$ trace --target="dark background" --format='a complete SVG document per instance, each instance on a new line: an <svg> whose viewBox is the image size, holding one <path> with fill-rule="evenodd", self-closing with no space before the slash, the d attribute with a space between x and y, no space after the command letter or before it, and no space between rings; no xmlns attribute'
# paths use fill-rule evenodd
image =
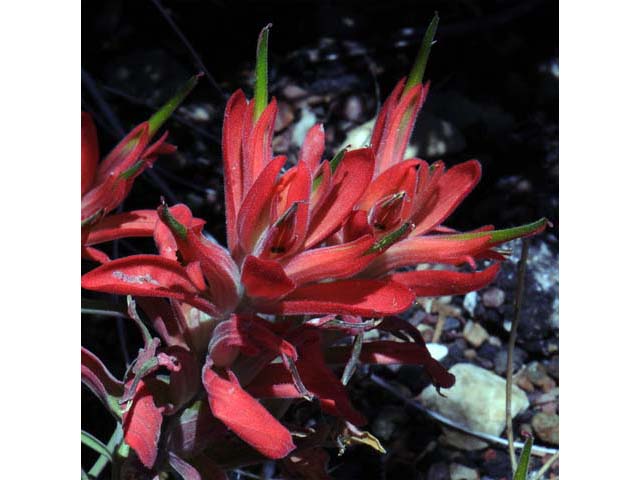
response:
<svg viewBox="0 0 640 480"><path fill-rule="evenodd" d="M446 121L455 128L460 142L439 157L449 165L477 157L483 165L483 180L447 224L461 229L490 224L505 228L547 216L556 225L543 239L557 252L558 226L558 76L558 21L557 2L540 0L522 1L363 1L235 2L222 0L162 1L162 6L194 49L195 56L152 0L82 1L82 108L93 114L98 128L102 155L106 154L123 133L149 117L188 77L202 70L201 61L209 72L167 125L170 141L179 147L179 153L171 158L161 158L153 169L155 176L144 174L123 206L125 210L156 207L160 196L187 203L198 217L208 220L207 230L224 243L223 197L219 140L225 99L239 86L249 95L257 34L270 21L270 92L292 108L291 126L300 118L299 104L284 97L283 90L292 83L321 99L313 111L332 131L327 145L328 157L344 138L344 131L375 116L378 105L401 77L407 74L434 10L440 13L440 25L426 71L433 85L422 112L437 122ZM110 320L83 319L82 343L101 357L117 376L124 372L124 360L114 325ZM106 441L114 424L83 389L82 427ZM139 343L135 330L126 330L128 355L134 356ZM347 120L346 105L354 98L359 102L361 113ZM118 247L120 255L131 254L145 245L123 242ZM285 152L295 158L296 149L285 144Z"/></svg>

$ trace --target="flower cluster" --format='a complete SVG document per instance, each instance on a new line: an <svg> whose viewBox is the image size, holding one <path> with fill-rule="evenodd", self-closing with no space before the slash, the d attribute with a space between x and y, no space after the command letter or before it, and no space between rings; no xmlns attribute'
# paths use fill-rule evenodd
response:
<svg viewBox="0 0 640 480"><path fill-rule="evenodd" d="M224 166L227 248L204 234L205 221L194 217L187 206L160 204L157 208L104 216L123 200L134 178L159 155L173 149L161 140L147 146L161 122L148 122L136 128L96 169L95 130L89 118L82 114L83 200L83 256L103 264L82 276L83 289L129 296L129 316L139 325L145 344L122 382L114 378L95 355L82 348L82 379L123 425L123 444L134 450L142 467L158 472L170 469L188 479L215 473L224 479L223 468L265 458L282 459L282 468L291 472L322 471L325 454L319 448L332 434L284 424L280 419L291 398L313 401L339 426L338 441L358 441L382 448L371 435L358 429L367 422L351 403L345 386L357 363L422 365L436 387L450 388L456 380L429 353L417 328L398 316L409 309L417 298L462 294L487 286L497 275L502 255L494 249L503 242L544 230L547 220L501 231L489 226L461 234L442 224L479 181L482 167L474 159L447 169L443 163L404 157L412 128L430 88L422 80L437 21L428 30L414 68L408 78L400 81L380 110L368 148L345 150L326 160L322 124L309 130L295 165L287 169L285 156L273 156L271 145L277 111L276 99L267 102L266 61L268 27L261 33L258 45L255 95L249 102L240 89L229 98L224 117L222 148ZM153 237L159 253L134 255L111 260L93 245L133 235ZM364 332L373 328L389 333L394 339L363 342ZM137 313L139 306L159 337L153 337ZM135 469L137 460L126 457L121 468ZM442 264L448 268L410 268L425 264ZM334 374L334 367L344 367L341 379ZM493 264L478 271L486 259ZM178 96L183 98L193 82Z"/></svg>

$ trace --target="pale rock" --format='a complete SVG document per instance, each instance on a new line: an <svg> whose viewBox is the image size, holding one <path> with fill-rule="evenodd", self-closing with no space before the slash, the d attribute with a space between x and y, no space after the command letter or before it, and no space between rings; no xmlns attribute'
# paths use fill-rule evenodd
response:
<svg viewBox="0 0 640 480"><path fill-rule="evenodd" d="M443 391L446 397L439 395L433 385L424 389L420 396L420 400L426 407L434 410L455 422L471 430L497 436L501 434L506 427L505 406L506 381L497 375L483 368L470 364L456 364L449 370L456 378L456 383L452 388ZM487 443L456 431L443 427L446 441L451 445L467 450L475 450L485 448ZM526 395L521 389L514 385L512 389L512 415L515 417L527 409L529 402Z"/></svg>
<svg viewBox="0 0 640 480"><path fill-rule="evenodd" d="M435 360L440 361L446 357L448 353L448 348L444 345L437 343L427 343L426 345L428 350L431 355Z"/></svg>
<svg viewBox="0 0 640 480"><path fill-rule="evenodd" d="M476 306L478 302L478 296L477 292L473 291L466 294L463 301L463 306L465 310L469 313L471 317L473 317Z"/></svg>
<svg viewBox="0 0 640 480"><path fill-rule="evenodd" d="M481 346L489 337L488 333L480 324L473 322L467 322L464 328L463 332L463 336L467 342L477 348Z"/></svg>

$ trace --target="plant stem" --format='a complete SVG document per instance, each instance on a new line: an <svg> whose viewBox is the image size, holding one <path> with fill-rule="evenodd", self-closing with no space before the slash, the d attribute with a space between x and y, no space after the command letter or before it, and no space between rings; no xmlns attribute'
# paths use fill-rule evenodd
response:
<svg viewBox="0 0 640 480"><path fill-rule="evenodd" d="M513 357L520 317L524 287L527 258L528 254L529 240L525 238L522 242L521 256L518 264L516 293L514 313L514 319L511 326L508 347L506 382L506 431L508 442L510 459L513 473L517 468L517 462L515 453L513 427L511 406L513 382Z"/></svg>
<svg viewBox="0 0 640 480"><path fill-rule="evenodd" d="M107 449L112 455L114 451L117 444L121 441L123 433L122 428L120 423L117 423L116 427L109 440L106 446ZM89 471L89 476L92 478L96 478L100 475L107 463L110 459L102 454L97 460Z"/></svg>

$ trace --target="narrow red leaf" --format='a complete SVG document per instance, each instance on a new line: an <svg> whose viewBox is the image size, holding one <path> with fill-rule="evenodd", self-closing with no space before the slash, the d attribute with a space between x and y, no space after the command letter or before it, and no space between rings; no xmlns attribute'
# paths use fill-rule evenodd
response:
<svg viewBox="0 0 640 480"><path fill-rule="evenodd" d="M287 276L279 261L260 259L251 255L245 259L242 271L242 282L248 295L253 298L272 300L279 298L290 292L295 288L295 283Z"/></svg>
<svg viewBox="0 0 640 480"><path fill-rule="evenodd" d="M424 102L429 89L429 84L424 85L418 84L401 97L400 101L389 115L388 125L380 142L379 148L376 153L376 174L380 173L403 160L410 136L414 126L416 117Z"/></svg>
<svg viewBox="0 0 640 480"><path fill-rule="evenodd" d="M346 219L370 182L375 161L372 150L369 148L347 151L333 175L331 189L322 203L313 213L306 241L305 248L313 247L324 240L338 229Z"/></svg>
<svg viewBox="0 0 640 480"><path fill-rule="evenodd" d="M219 314L218 310L209 302L197 296L198 291L189 278L185 270L178 262L155 255L134 255L109 262L83 275L82 280L82 287L91 290L115 294L173 298L184 301L209 313Z"/></svg>
<svg viewBox="0 0 640 480"><path fill-rule="evenodd" d="M123 419L124 441L135 451L143 465L148 468L152 468L156 460L158 451L158 443L160 436L162 420L162 409L156 406L151 392L143 380L138 385L131 407L125 414Z"/></svg>
<svg viewBox="0 0 640 480"><path fill-rule="evenodd" d="M395 86L392 92L383 104L377 117L372 134L371 141L371 146L376 154L377 155L379 151L380 144L388 128L390 117L397 105L405 84L405 78L402 78Z"/></svg>
<svg viewBox="0 0 640 480"><path fill-rule="evenodd" d="M254 398L241 388L237 380L231 372L221 375L212 370L207 362L203 370L202 381L208 395L209 405L214 416L219 419L238 436L262 454L268 458L277 459L287 456L295 447L291 435L287 429L277 420Z"/></svg>
<svg viewBox="0 0 640 480"><path fill-rule="evenodd" d="M152 236L158 219L157 214L155 210L138 210L119 214L109 215L103 218L96 224L92 226L84 245L92 245L111 241L122 238L137 237L145 237Z"/></svg>
<svg viewBox="0 0 640 480"><path fill-rule="evenodd" d="M481 164L476 160L471 160L457 165L445 171L434 187L433 198L429 202L432 206L429 210L425 211L421 216L414 216L413 220L417 227L411 235L416 236L426 233L443 222L455 209L473 189L479 181L481 176Z"/></svg>
<svg viewBox="0 0 640 480"><path fill-rule="evenodd" d="M229 249L233 251L237 242L236 217L242 201L243 190L242 167L242 138L244 126L244 118L247 107L247 101L242 90L237 90L228 100L225 111L222 138L222 150L224 169L225 193L225 204L227 228L227 238Z"/></svg>
<svg viewBox="0 0 640 480"><path fill-rule="evenodd" d="M427 270L397 273L387 276L386 278L404 285L414 291L417 296L441 296L465 294L469 292L477 290L486 286L494 280L498 273L500 268L500 263L495 263L483 271L468 273L440 270Z"/></svg>
<svg viewBox="0 0 640 480"><path fill-rule="evenodd" d="M474 262L474 257L490 247L491 237L489 232L486 236L469 239L459 240L442 236L427 236L407 238L392 246L376 259L367 270L367 274L375 277L395 269L407 266L413 266L423 263L438 263L456 265Z"/></svg>
<svg viewBox="0 0 640 480"><path fill-rule="evenodd" d="M237 221L237 227L239 244L246 253L251 253L258 239L268 225L269 217L269 213L268 209L275 193L276 180L281 169L286 161L286 157L280 156L273 159L263 170L248 192L239 210Z"/></svg>
<svg viewBox="0 0 640 480"><path fill-rule="evenodd" d="M285 265L284 270L286 274L295 284L300 285L327 279L337 279L346 278L354 275L366 267L376 255L365 255L366 251L373 245L374 240L371 235L367 235L346 244L308 250L296 255Z"/></svg>
<svg viewBox="0 0 640 480"><path fill-rule="evenodd" d="M261 114L259 119L255 123L248 138L246 148L243 153L243 191L248 192L265 167L272 159L272 151L271 146L277 111L277 104L274 98Z"/></svg>
<svg viewBox="0 0 640 480"><path fill-rule="evenodd" d="M415 296L409 289L397 283L378 280L339 280L334 282L311 284L297 289L281 301L276 304L262 306L262 311L288 315L303 314L347 314L367 316L381 316L400 313L408 308L413 303Z"/></svg>
<svg viewBox="0 0 640 480"><path fill-rule="evenodd" d="M314 173L317 169L320 163L324 149L325 138L324 129L322 124L316 124L308 131L300 151L298 162L306 164L311 172Z"/></svg>
<svg viewBox="0 0 640 480"><path fill-rule="evenodd" d="M403 184L410 170L414 170L418 167L422 168L427 167L426 162L418 159L408 159L392 166L384 171L373 180L358 203L358 208L367 211L371 209L378 200L393 194L403 191L412 196L414 188L408 191L403 188Z"/></svg>

